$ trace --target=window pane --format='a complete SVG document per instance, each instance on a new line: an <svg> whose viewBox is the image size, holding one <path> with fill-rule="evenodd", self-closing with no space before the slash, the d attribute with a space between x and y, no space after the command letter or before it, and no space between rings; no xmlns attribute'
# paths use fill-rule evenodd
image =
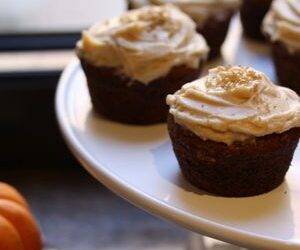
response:
<svg viewBox="0 0 300 250"><path fill-rule="evenodd" d="M117 15L124 11L126 8L126 0L46 0L0 0L0 34L37 33L44 33L77 32L89 26L96 21Z"/></svg>

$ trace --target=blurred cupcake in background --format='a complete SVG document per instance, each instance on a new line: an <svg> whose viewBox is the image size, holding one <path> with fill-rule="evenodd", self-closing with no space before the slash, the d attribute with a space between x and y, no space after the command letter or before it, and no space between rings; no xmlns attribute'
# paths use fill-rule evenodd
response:
<svg viewBox="0 0 300 250"><path fill-rule="evenodd" d="M170 5L162 6L149 6L127 12L121 16L107 21L96 24L87 31L83 32L81 40L77 44L77 53L86 76L92 103L96 112L110 119L124 123L137 124L151 124L161 122L165 122L168 109L165 103L165 96L178 90L184 83L198 78L203 64L206 60L209 49L203 37L196 32L194 22L185 14L174 6Z"/></svg>
<svg viewBox="0 0 300 250"><path fill-rule="evenodd" d="M211 59L216 57L220 55L220 48L226 37L231 18L235 12L239 9L240 4L240 0L152 0L144 1L130 0L132 8L133 6L139 7L142 4L153 4L160 5L170 3L175 5L192 18L195 22L198 33L202 34L206 40L210 48L210 52L209 57Z"/></svg>
<svg viewBox="0 0 300 250"><path fill-rule="evenodd" d="M242 0L242 4L240 14L243 27L244 34L249 38L259 40L264 40L264 36L261 31L261 26L263 19L265 15L269 9L272 2L272 0Z"/></svg>
<svg viewBox="0 0 300 250"><path fill-rule="evenodd" d="M300 95L300 22L300 0L274 0L272 5L263 22L263 31L270 43L272 48L272 54L279 83L294 90Z"/></svg>

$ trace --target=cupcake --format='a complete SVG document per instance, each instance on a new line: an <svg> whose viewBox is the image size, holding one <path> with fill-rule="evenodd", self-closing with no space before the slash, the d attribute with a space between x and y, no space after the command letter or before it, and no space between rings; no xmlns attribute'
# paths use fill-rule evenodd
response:
<svg viewBox="0 0 300 250"><path fill-rule="evenodd" d="M168 108L165 102L165 96L179 89L184 83L198 78L202 65L208 55L208 48L204 39L195 30L195 25L189 17L173 6L168 5L164 6L150 6L127 12L121 16L95 25L88 30L83 32L81 40L77 43L77 53L86 76L92 103L96 112L110 119L124 123L137 124L151 124L166 121Z"/></svg>
<svg viewBox="0 0 300 250"><path fill-rule="evenodd" d="M300 62L300 0L275 0L272 5L263 22L263 31L270 42L272 50L273 61L274 61L276 71L280 84L288 87L294 90L300 95L300 72L299 68Z"/></svg>
<svg viewBox="0 0 300 250"><path fill-rule="evenodd" d="M265 15L269 9L272 2L272 0L242 0L242 4L240 14L241 20L243 27L244 34L249 38L257 40L264 40L264 37L261 31L261 27L262 21Z"/></svg>
<svg viewBox="0 0 300 250"><path fill-rule="evenodd" d="M138 7L144 4L153 4L160 5L168 3L172 3L178 7L184 12L190 16L195 22L197 27L197 31L204 36L210 48L210 53L209 55L210 59L214 58L220 55L220 49L223 42L224 42L232 15L236 12L239 7L240 1L238 0L171 0L149 0L145 1L131 0L132 7Z"/></svg>
<svg viewBox="0 0 300 250"><path fill-rule="evenodd" d="M274 85L265 75L251 68L238 66L228 67L221 66L210 70L207 76L187 84L174 94L167 96L167 103L170 107L168 121L168 128L175 153L183 174L187 180L197 187L211 193L223 196L236 197L257 195L270 191L282 183L290 164L300 136L300 98L295 92L287 88Z"/></svg>

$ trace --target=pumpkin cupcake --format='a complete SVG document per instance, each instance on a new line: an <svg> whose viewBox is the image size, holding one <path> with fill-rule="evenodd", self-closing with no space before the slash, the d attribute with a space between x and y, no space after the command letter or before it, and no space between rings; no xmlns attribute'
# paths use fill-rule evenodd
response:
<svg viewBox="0 0 300 250"><path fill-rule="evenodd" d="M300 62L300 0L275 0L264 20L263 25L263 30L271 45L273 59L280 84L288 87L294 90L300 95L300 72L299 68Z"/></svg>
<svg viewBox="0 0 300 250"><path fill-rule="evenodd" d="M270 79L263 74L251 68L238 66L230 67L220 67L209 70L208 76L187 84L174 94L167 97L167 102L170 107L168 122L168 127L174 150L183 174L187 180L199 188L218 195L236 197L258 195L269 191L281 184L289 167L300 136L300 98L295 92L287 88L273 85Z"/></svg>
<svg viewBox="0 0 300 250"><path fill-rule="evenodd" d="M139 124L151 124L166 121L168 108L165 102L165 96L177 90L185 83L198 78L200 72L209 50L203 37L195 32L195 25L190 18L175 7L170 5L164 6L150 6L130 11L117 18L96 24L89 30L83 32L81 41L77 43L77 52L87 79L90 94L94 109L99 113L110 119L124 123Z"/></svg>
<svg viewBox="0 0 300 250"><path fill-rule="evenodd" d="M272 2L272 0L242 0L242 2L240 14L241 20L243 27L244 34L249 38L257 40L264 40L264 36L262 32L261 31L261 26L263 19L265 15L269 9Z"/></svg>
<svg viewBox="0 0 300 250"><path fill-rule="evenodd" d="M238 9L240 4L240 0L148 0L144 1L138 0L131 0L131 7L139 7L145 4L154 4L159 5L166 4L170 3L175 5L188 15L194 20L196 24L196 28L199 33L204 36L210 49L209 58L212 59L220 55L220 50L221 46L225 39L228 29L231 18Z"/></svg>

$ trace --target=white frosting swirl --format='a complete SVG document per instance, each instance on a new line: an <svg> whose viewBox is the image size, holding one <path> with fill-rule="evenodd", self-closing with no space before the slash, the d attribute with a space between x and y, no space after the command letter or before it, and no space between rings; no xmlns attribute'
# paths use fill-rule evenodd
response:
<svg viewBox="0 0 300 250"><path fill-rule="evenodd" d="M173 95L167 95L167 104L170 105L170 112L174 117L176 122L184 126L189 129L204 140L208 139L213 141L225 143L229 145L236 141L243 141L252 137L258 137L274 133L282 133L294 127L300 127L300 98L295 92L287 88L274 85L268 77L263 74L251 68L238 66L228 67L221 66L210 70L208 76L185 85Z"/></svg>
<svg viewBox="0 0 300 250"><path fill-rule="evenodd" d="M273 41L279 41L284 43L288 48L292 52L300 49L300 0L274 0L269 11L264 19L262 28L264 33L266 33L269 38Z"/></svg>
<svg viewBox="0 0 300 250"><path fill-rule="evenodd" d="M198 68L200 60L206 59L209 50L203 37L195 32L195 24L190 18L175 7L170 5L164 6L150 6L127 12L121 16L108 21L99 23L95 25L89 30L83 32L81 41L77 45L77 53L95 65L100 66L115 67L128 76L145 84L150 82L167 74L174 66L181 65L185 65L191 68Z"/></svg>

